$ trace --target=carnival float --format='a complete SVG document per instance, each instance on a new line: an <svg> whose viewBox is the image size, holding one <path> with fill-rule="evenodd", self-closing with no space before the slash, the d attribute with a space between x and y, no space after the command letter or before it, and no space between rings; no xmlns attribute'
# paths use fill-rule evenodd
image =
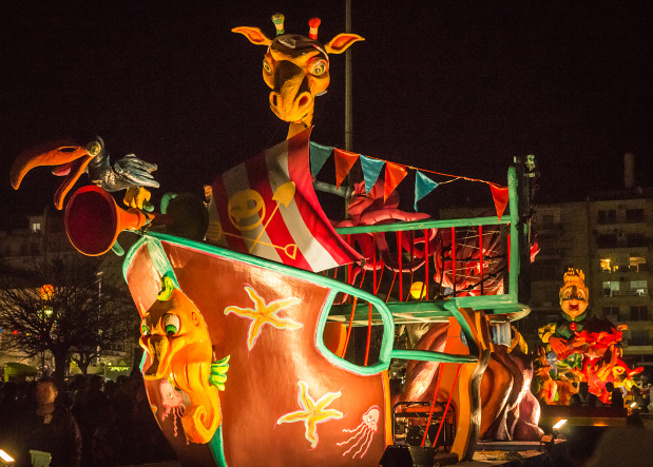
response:
<svg viewBox="0 0 653 467"><path fill-rule="evenodd" d="M542 433L538 425L539 403L530 391L534 365L520 334L510 324L530 313L520 294L521 274L533 255L529 234L529 209L534 160L516 158L507 171L507 186L416 168L310 141L315 99L329 87L331 55L341 53L364 38L345 32L324 43L318 40L319 19L309 21L309 35L285 33L283 15L274 15L275 37L271 38L254 26L233 28L254 44L264 47L263 77L270 90L270 108L277 117L289 123L288 139L216 177L206 201L183 195L166 197L158 213L144 209L151 189L159 186L150 173L157 167L130 154L111 165L106 145L99 137L90 141L61 140L30 149L17 158L11 172L12 185L17 189L30 169L56 165L55 173L66 177L55 195L55 207L65 210L66 231L73 246L83 254L94 256L121 250L116 239L125 230L139 237L124 257L123 272L141 320L142 371L153 415L184 466L316 465L377 465L389 447L403 445L470 461L479 439L538 440ZM487 216L436 220L423 213L400 211L396 188L411 172L415 179L415 205L439 185L451 180L486 184L497 211ZM327 218L315 192L316 176L329 158L335 166L335 191L347 195L347 218L336 223ZM389 369L393 360L407 362L406 384L399 390L391 390ZM345 190L344 182L355 164L359 164L364 177ZM416 346L395 345L398 334L415 331ZM127 209L120 208L110 193L125 190ZM67 196L85 172L92 182ZM353 340L363 344L355 352Z"/></svg>
<svg viewBox="0 0 653 467"><path fill-rule="evenodd" d="M643 371L642 367L631 369L623 360L623 351L621 345L626 325L616 325L606 318L590 317L588 309L589 290L585 283L585 276L581 270L570 268L563 276L564 283L559 292L560 307L562 312L559 319L540 328L538 333L543 345L538 351L537 360L538 373L535 392L538 398L548 405L569 405L572 395L578 392L578 388L581 383L587 383L589 393L595 395L603 404L610 405L610 391L606 390L606 383L612 383L615 388L624 388L626 393L636 385L634 376Z"/></svg>

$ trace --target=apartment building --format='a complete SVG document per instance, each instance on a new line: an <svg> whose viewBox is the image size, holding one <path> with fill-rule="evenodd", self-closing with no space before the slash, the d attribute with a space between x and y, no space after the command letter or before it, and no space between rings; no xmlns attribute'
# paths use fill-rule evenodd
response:
<svg viewBox="0 0 653 467"><path fill-rule="evenodd" d="M650 289L653 279L651 268L653 261L653 189L636 187L626 178L626 187L619 191L594 193L584 201L536 206L532 224L540 247L540 252L530 269L532 313L526 326L529 337L533 338L533 331L538 326L554 320L560 313L558 294L564 272L570 267L583 270L590 293L589 309L593 316L609 318L614 324L626 324L629 328L624 334L624 358L633 365L649 367L649 372L653 372L653 302Z"/></svg>

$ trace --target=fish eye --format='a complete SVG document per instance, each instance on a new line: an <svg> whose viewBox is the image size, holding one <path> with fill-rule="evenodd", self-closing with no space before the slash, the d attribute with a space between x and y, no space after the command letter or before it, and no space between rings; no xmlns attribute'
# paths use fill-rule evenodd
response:
<svg viewBox="0 0 653 467"><path fill-rule="evenodd" d="M141 323L141 334L144 336L149 336L151 335L151 331L148 325L147 324L146 319L143 319Z"/></svg>
<svg viewBox="0 0 653 467"><path fill-rule="evenodd" d="M178 316L173 314L165 314L162 321L162 326L167 336L171 336L176 335L178 331L180 326L180 321Z"/></svg>

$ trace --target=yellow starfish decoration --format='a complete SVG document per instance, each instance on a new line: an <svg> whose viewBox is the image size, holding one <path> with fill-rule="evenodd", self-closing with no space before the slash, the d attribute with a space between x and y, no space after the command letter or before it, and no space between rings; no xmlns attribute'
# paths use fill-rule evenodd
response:
<svg viewBox="0 0 653 467"><path fill-rule="evenodd" d="M273 301L268 304L259 296L253 288L246 286L245 290L254 303L255 308L242 308L235 306L230 306L225 309L225 314L234 313L242 317L249 318L252 322L249 328L247 342L248 346L248 350L252 350L260 334L263 325L269 324L278 329L298 329L304 326L288 318L281 318L277 316L277 313L290 306L301 302L298 298L294 297Z"/></svg>
<svg viewBox="0 0 653 467"><path fill-rule="evenodd" d="M317 402L313 400L308 393L308 389L305 382L299 381L300 390L298 396L298 401L303 409L285 414L277 420L277 424L298 422L303 421L305 425L305 437L311 444L311 448L315 448L319 441L319 437L317 433L317 424L326 422L330 419L342 419L343 413L334 409L325 409L329 404L341 396L341 392L333 393L328 393L321 397Z"/></svg>

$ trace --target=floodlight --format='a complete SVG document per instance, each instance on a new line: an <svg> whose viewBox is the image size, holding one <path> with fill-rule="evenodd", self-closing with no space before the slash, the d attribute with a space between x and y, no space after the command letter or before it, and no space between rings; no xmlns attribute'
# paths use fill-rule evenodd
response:
<svg viewBox="0 0 653 467"><path fill-rule="evenodd" d="M4 450L0 449L0 466L5 466L9 467L14 466L15 460L7 453Z"/></svg>

